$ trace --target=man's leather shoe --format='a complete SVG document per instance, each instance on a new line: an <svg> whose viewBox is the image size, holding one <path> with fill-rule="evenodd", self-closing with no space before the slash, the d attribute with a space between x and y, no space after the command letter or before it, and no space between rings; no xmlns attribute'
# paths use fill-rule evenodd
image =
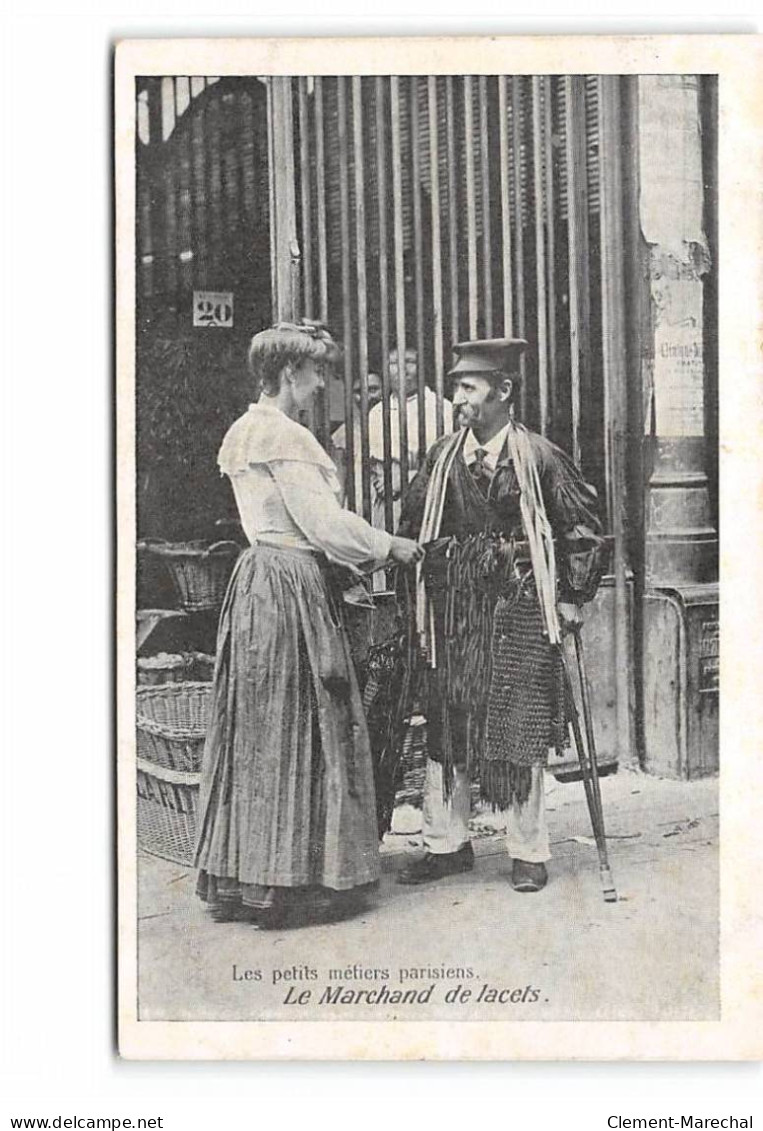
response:
<svg viewBox="0 0 763 1131"><path fill-rule="evenodd" d="M516 892L538 892L544 888L548 880L546 865L542 863L535 863L514 859L512 870L512 886Z"/></svg>
<svg viewBox="0 0 763 1131"><path fill-rule="evenodd" d="M404 867L398 874L397 882L401 884L412 885L435 881L450 875L470 871L474 868L474 855L471 843L467 841L460 849L455 852L443 854L433 854L428 852L421 858Z"/></svg>

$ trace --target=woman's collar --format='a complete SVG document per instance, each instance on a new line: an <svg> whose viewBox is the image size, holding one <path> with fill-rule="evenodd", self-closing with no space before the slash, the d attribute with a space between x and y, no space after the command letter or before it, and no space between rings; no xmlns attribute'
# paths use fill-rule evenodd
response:
<svg viewBox="0 0 763 1131"><path fill-rule="evenodd" d="M266 402L261 401L249 404L249 410L252 410L278 413L283 416L287 416L279 406L274 403Z"/></svg>

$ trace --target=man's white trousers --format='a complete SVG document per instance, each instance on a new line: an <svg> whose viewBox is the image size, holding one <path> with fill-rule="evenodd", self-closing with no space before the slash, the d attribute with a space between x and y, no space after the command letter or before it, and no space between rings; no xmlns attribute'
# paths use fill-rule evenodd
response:
<svg viewBox="0 0 763 1131"><path fill-rule="evenodd" d="M443 796L442 765L427 758L423 805L423 846L431 854L441 854L455 852L469 840L468 824L471 812L471 785L466 771L455 768L453 787L447 802ZM512 858L534 863L542 863L551 858L546 813L543 766L533 766L531 788L527 801L521 805L515 801L505 813L507 852Z"/></svg>

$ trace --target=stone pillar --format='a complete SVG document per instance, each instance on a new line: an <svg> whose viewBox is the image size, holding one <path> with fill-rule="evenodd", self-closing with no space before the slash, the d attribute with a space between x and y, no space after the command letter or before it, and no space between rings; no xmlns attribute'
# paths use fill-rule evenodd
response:
<svg viewBox="0 0 763 1131"><path fill-rule="evenodd" d="M642 235L647 246L650 323L644 329L644 418L652 456L645 503L645 562L647 586L664 586L716 580L718 544L712 521L707 474L704 401L705 371L703 360L703 277L711 266L703 223L704 201L698 76L650 75L639 77L639 215Z"/></svg>

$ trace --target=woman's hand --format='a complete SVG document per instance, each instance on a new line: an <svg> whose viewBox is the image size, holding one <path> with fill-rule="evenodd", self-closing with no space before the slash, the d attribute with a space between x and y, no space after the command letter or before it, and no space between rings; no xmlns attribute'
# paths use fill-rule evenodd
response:
<svg viewBox="0 0 763 1131"><path fill-rule="evenodd" d="M413 564L423 559L424 555L424 548L415 541L402 537L393 537L390 552L390 557L399 563L405 565Z"/></svg>

